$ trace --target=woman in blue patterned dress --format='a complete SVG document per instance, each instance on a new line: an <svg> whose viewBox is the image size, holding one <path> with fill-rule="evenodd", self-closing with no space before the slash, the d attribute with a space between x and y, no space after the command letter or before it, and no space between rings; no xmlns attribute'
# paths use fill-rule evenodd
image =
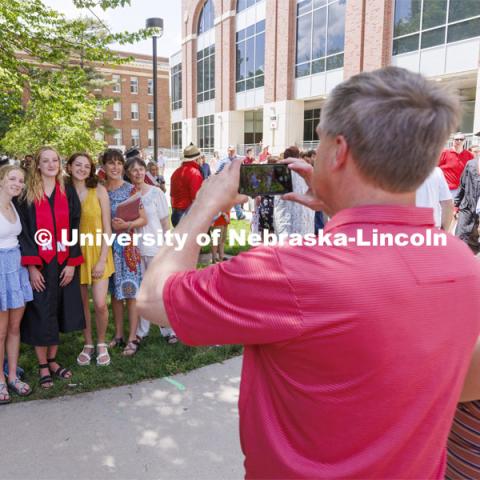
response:
<svg viewBox="0 0 480 480"><path fill-rule="evenodd" d="M141 274L140 253L137 247L132 245L122 246L116 240L113 244L113 256L115 267L115 273L111 276L109 284L115 325L115 336L109 345L111 348L124 345L123 324L123 318L124 300L126 300L128 310L129 326L129 335L127 344L122 353L126 356L133 356L137 351L139 345L136 336L139 319L136 307L136 297L141 281ZM147 225L147 218L142 206L139 212L139 216L135 221L127 222L115 216L118 205L126 200L135 193L133 185L123 180L124 168L125 161L122 153L115 149L107 149L103 155L102 162L106 178L106 186L108 193L111 207L112 229L115 233L124 232L132 233L134 229Z"/></svg>

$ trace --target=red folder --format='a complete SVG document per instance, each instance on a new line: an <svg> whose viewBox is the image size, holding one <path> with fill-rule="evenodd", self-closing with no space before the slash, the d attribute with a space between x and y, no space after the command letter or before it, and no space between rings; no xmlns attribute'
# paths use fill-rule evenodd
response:
<svg viewBox="0 0 480 480"><path fill-rule="evenodd" d="M136 194L131 197L118 205L116 210L115 217L123 220L129 222L136 220L139 216L139 212L141 203L141 198L140 194Z"/></svg>

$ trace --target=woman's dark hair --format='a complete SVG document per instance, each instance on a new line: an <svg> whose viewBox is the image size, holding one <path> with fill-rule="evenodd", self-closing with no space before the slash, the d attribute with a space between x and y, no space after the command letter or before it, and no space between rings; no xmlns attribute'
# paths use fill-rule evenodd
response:
<svg viewBox="0 0 480 480"><path fill-rule="evenodd" d="M298 147L294 146L289 146L284 152L284 157L285 159L290 158L300 158L300 151Z"/></svg>
<svg viewBox="0 0 480 480"><path fill-rule="evenodd" d="M125 159L123 153L118 149L110 148L106 150L105 151L101 157L101 161L102 165L104 165L109 162L114 161L112 162L119 161L123 164L125 164Z"/></svg>
<svg viewBox="0 0 480 480"><path fill-rule="evenodd" d="M128 159L125 165L125 171L128 172L131 168L137 164L138 165L146 169L147 171L147 166L145 162L140 158L138 157L134 157Z"/></svg>
<svg viewBox="0 0 480 480"><path fill-rule="evenodd" d="M95 165L91 156L87 153L81 152L77 152L70 156L67 162L67 166L71 167L74 161L79 157L83 157L87 158L90 164L90 173L85 182L86 188L96 188L98 184L98 178L95 172ZM71 183L72 178L70 173L69 180Z"/></svg>

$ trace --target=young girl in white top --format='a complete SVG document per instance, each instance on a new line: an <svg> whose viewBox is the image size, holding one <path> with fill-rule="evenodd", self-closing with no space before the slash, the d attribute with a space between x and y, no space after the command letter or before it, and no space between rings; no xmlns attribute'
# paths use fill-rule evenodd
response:
<svg viewBox="0 0 480 480"><path fill-rule="evenodd" d="M141 193L143 206L146 213L148 224L136 230L143 235L139 242L139 247L141 256L142 272L146 270L160 248L159 242L157 240L158 236L164 235L169 228L169 213L168 204L164 193L160 188L145 184L145 176L147 171L147 167L144 161L135 157L126 162L125 169L136 190ZM137 336L140 341L149 334L150 322L141 317L137 332ZM161 335L166 339L169 344L177 343L177 337L172 329L161 327ZM143 241L142 239L145 234L152 235L156 242Z"/></svg>
<svg viewBox="0 0 480 480"><path fill-rule="evenodd" d="M7 165L0 168L0 365L3 365L6 349L8 357L8 379L7 383L2 369L0 369L0 404L10 403L9 389L22 397L31 394L31 389L29 385L19 380L16 374L20 342L20 325L25 307L25 303L32 300L33 296L27 269L21 265L21 256L18 239L22 229L20 219L11 199L20 194L24 187L24 171L19 167Z"/></svg>

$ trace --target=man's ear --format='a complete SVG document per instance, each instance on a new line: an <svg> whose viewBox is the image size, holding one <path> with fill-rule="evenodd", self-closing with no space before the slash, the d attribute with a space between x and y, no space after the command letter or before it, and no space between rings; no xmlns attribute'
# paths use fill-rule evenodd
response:
<svg viewBox="0 0 480 480"><path fill-rule="evenodd" d="M332 169L337 170L345 167L348 158L349 150L348 144L344 136L338 135L335 139L335 153L333 157L332 164Z"/></svg>

